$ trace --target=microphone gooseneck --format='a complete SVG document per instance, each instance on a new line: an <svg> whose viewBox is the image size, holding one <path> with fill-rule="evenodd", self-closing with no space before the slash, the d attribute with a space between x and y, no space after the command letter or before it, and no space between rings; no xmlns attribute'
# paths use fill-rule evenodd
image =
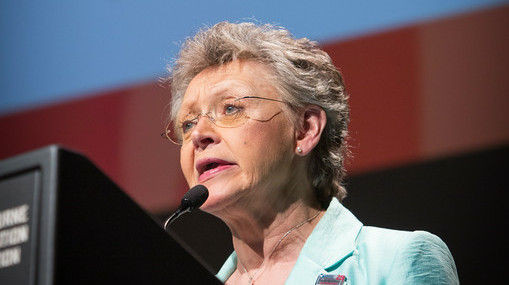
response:
<svg viewBox="0 0 509 285"><path fill-rule="evenodd" d="M205 186L201 185L197 185L193 187L187 192L186 192L182 199L179 207L166 221L164 225L165 231L171 223L183 214L191 211L195 209L200 207L207 199L209 194L208 190Z"/></svg>

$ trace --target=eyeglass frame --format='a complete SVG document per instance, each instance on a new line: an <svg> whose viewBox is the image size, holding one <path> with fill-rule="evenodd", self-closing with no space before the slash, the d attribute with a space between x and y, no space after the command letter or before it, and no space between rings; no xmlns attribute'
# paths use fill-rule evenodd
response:
<svg viewBox="0 0 509 285"><path fill-rule="evenodd" d="M180 140L176 142L177 141L172 140L169 134L172 133L170 126L173 122L173 120L166 125L165 132L161 133L161 137L167 139L171 142L177 145L182 145L183 141ZM283 103L288 103L286 102L287 101L270 98L258 96L246 96L238 98L237 98L232 101L236 101L244 99L259 99L276 102ZM210 119L213 124L218 127L222 127L215 124L216 119L210 115L213 112L211 111L208 112L199 114L189 121L193 121L195 120L199 121L200 117L204 117L204 116ZM275 116L281 112L278 112L269 119L271 119ZM235 126L237 127L241 126L240 124L239 126Z"/></svg>

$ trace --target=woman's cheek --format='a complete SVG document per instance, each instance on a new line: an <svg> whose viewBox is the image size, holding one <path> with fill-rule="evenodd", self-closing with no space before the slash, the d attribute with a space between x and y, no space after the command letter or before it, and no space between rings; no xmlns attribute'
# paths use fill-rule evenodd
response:
<svg viewBox="0 0 509 285"><path fill-rule="evenodd" d="M190 187L195 183L193 183L194 179L193 175L194 173L194 167L193 160L190 153L186 148L186 146L181 147L180 159L181 169Z"/></svg>

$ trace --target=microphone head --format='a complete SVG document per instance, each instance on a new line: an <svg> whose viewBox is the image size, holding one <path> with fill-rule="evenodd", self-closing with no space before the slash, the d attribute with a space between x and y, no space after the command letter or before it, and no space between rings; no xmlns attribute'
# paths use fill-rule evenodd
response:
<svg viewBox="0 0 509 285"><path fill-rule="evenodd" d="M184 195L184 196L181 202L183 204L184 204L189 207L189 210L194 210L192 209L198 208L207 200L209 193L207 188L203 185L197 185L193 187Z"/></svg>

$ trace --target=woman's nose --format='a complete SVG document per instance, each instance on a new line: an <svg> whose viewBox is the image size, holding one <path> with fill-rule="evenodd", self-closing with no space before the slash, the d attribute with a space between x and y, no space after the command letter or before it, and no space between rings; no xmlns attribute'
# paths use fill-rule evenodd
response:
<svg viewBox="0 0 509 285"><path fill-rule="evenodd" d="M195 148L204 149L213 144L217 144L219 141L219 135L216 130L215 126L214 126L211 118L207 116L201 116L198 121L196 125L193 129L191 135L191 139Z"/></svg>

